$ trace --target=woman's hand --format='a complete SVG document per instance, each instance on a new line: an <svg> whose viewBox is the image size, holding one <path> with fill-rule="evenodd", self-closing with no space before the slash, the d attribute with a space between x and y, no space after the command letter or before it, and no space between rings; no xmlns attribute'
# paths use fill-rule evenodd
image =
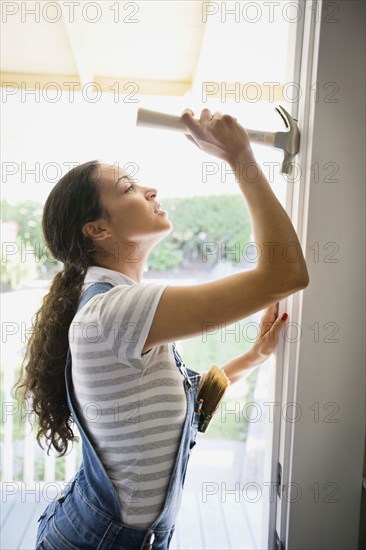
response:
<svg viewBox="0 0 366 550"><path fill-rule="evenodd" d="M278 317L278 302L269 306L266 310L261 320L258 335L256 340L252 347L245 353L229 361L221 367L224 371L226 375L232 383L239 381L242 377L250 374L253 370L261 364L275 351L281 331L284 328L287 317L283 320Z"/></svg>
<svg viewBox="0 0 366 550"><path fill-rule="evenodd" d="M201 115L199 120L194 118L194 113L189 109L184 110L181 116L181 120L189 131L191 135L186 135L187 138L202 150L207 153L227 161L230 165L239 159L248 158L248 162L255 162L254 155L250 143L249 137L245 129L232 116L216 112L213 116L208 108L201 110Z"/></svg>
<svg viewBox="0 0 366 550"><path fill-rule="evenodd" d="M278 301L277 303L270 305L266 310L261 320L257 338L250 351L253 356L258 358L258 361L264 362L275 350L277 346L280 334L285 325L287 318L287 312L284 321L278 315Z"/></svg>

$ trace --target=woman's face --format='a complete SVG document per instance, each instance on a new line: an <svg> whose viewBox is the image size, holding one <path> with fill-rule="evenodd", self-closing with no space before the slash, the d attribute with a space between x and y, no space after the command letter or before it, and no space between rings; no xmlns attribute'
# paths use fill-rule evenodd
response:
<svg viewBox="0 0 366 550"><path fill-rule="evenodd" d="M114 240L127 242L136 241L140 242L145 240L158 242L164 236L170 233L173 227L166 211L160 210L156 211L158 204L156 188L144 186L129 177L128 173L124 169L102 163L98 171L98 183L100 187L100 200L103 208L107 214L107 222L108 228Z"/></svg>

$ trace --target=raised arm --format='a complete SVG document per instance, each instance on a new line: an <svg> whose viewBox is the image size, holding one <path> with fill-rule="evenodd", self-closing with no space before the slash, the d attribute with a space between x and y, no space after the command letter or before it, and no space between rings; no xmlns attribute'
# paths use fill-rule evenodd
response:
<svg viewBox="0 0 366 550"><path fill-rule="evenodd" d="M307 268L295 230L286 212L276 197L256 161L246 131L232 116L215 113L213 119L209 110L204 108L198 121L190 110L185 110L181 118L191 134L187 138L204 151L228 162L235 173L237 181L249 208L256 245L260 253L256 268L206 283L187 286L170 286L165 289L158 306L143 350L144 352L157 345L196 336L212 329L212 324L230 324L263 309L268 305L306 287L309 282Z"/></svg>

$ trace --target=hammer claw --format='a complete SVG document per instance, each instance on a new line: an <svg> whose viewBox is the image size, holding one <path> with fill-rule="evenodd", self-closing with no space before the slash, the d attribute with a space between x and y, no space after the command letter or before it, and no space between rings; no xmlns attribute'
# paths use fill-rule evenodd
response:
<svg viewBox="0 0 366 550"><path fill-rule="evenodd" d="M288 122L286 118L287 117L283 115L281 111L282 109L282 107L280 106L276 107L275 108L275 109L281 117L283 120L285 124L286 128L289 128L289 126ZM286 114L286 111L285 112Z"/></svg>

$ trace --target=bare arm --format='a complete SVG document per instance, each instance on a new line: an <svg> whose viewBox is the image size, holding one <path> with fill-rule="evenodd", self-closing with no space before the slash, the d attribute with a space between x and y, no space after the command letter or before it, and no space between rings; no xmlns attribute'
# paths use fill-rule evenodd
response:
<svg viewBox="0 0 366 550"><path fill-rule="evenodd" d="M221 366L231 383L235 383L244 377L252 373L255 368L262 364L263 360L259 359L251 349L249 351L238 356L228 361L228 362Z"/></svg>
<svg viewBox="0 0 366 550"><path fill-rule="evenodd" d="M256 163L246 131L231 117L227 115L210 120L211 115L208 109L203 109L199 122L187 111L181 117L192 135L187 137L203 150L227 161L236 173L240 188L247 202L250 211L256 243L262 249L257 268L207 283L187 286L171 286L166 288L159 302L143 351L148 350L154 346L203 334L212 329L212 324L230 324L265 308L268 304L279 301L289 295L306 287L309 281L306 266L296 233L288 216L271 189L263 174L254 182L250 176L252 172L246 169L250 163ZM294 251L289 249L287 257L284 253L289 242L296 243L298 261L290 261L288 257ZM272 249L273 255L268 254Z"/></svg>

